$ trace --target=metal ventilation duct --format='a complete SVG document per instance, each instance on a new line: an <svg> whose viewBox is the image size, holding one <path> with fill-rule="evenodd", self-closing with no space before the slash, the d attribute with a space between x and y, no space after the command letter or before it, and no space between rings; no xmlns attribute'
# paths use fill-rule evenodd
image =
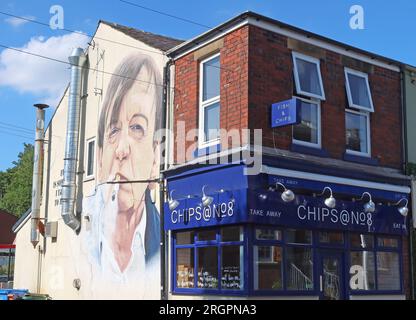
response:
<svg viewBox="0 0 416 320"><path fill-rule="evenodd" d="M81 99L82 68L87 60L82 48L78 48L74 50L69 58L69 62L71 63L71 80L69 94L69 99L67 123L66 143L64 163L64 177L62 185L62 193L61 200L62 204L61 211L61 215L65 223L76 232L80 227L80 222L77 218L74 212L76 191L76 170L78 151L79 129L80 117Z"/></svg>

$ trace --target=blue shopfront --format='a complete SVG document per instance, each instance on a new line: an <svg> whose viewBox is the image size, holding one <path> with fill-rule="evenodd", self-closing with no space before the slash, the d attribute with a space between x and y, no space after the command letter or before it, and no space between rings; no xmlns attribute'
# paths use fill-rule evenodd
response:
<svg viewBox="0 0 416 320"><path fill-rule="evenodd" d="M407 202L410 190L408 186L323 175L264 166L258 175L246 175L246 166L240 163L170 171L166 173L168 196L164 209L164 226L169 236L169 261L171 298L185 295L204 296L218 296L294 298L349 299L379 296L404 297L403 243L408 234Z"/></svg>

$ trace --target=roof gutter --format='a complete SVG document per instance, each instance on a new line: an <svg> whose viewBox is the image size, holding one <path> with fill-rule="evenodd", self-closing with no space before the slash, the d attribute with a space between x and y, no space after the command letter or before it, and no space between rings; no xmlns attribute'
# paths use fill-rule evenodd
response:
<svg viewBox="0 0 416 320"><path fill-rule="evenodd" d="M398 61L361 49L352 46L323 36L311 32L282 22L250 11L247 11L187 41L167 51L167 55L172 58L176 59L191 50L205 42L209 42L220 33L225 33L225 30L234 28L243 21L246 20L249 25L253 24L256 25L262 22L278 28L285 33L296 33L302 35L307 39L314 39L323 42L343 50L338 50L346 53L343 53L347 55L352 52L367 57L365 60L374 61L378 60L389 66L397 71L402 63Z"/></svg>

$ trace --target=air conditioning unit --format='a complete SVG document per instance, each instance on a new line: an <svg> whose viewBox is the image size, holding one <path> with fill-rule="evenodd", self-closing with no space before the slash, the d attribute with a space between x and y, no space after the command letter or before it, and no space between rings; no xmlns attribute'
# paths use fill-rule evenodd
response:
<svg viewBox="0 0 416 320"><path fill-rule="evenodd" d="M57 221L53 221L51 222L47 222L45 226L45 236L48 237L55 238L57 237L57 233L58 223Z"/></svg>

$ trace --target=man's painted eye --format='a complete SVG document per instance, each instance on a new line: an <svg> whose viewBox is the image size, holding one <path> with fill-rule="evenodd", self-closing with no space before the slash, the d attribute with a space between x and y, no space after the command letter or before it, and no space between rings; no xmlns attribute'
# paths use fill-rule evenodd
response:
<svg viewBox="0 0 416 320"><path fill-rule="evenodd" d="M130 129L132 133L135 138L142 138L144 134L144 130L142 126L138 124L135 124L130 126Z"/></svg>

